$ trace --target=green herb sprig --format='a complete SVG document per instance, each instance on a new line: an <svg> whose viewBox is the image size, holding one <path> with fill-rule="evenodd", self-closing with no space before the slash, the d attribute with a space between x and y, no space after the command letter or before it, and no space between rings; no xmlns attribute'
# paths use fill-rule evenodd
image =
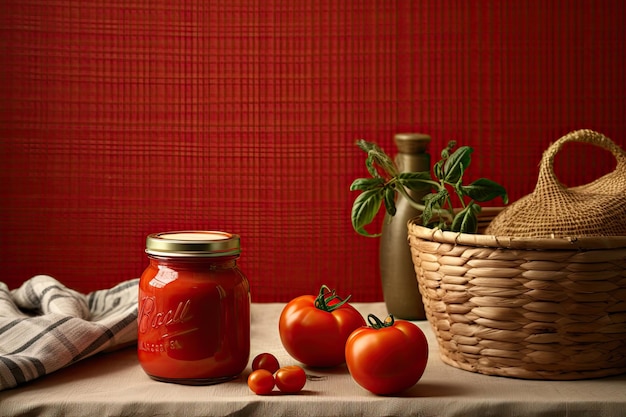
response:
<svg viewBox="0 0 626 417"><path fill-rule="evenodd" d="M398 195L407 200L410 205L422 212L422 224L428 227L464 233L476 233L478 226L477 217L481 210L480 202L486 202L501 197L504 204L508 204L508 196L503 186L489 179L481 178L468 185L463 185L463 176L471 161L472 147L462 146L454 150L457 141L451 141L441 152L441 159L433 167L434 179L429 172L400 172L392 159L375 143L359 140L356 145L367 153L366 166L371 178L358 178L351 184L350 191L361 191L353 203L351 218L354 230L361 235L369 237L378 237L381 233L371 234L364 228L373 221L383 204L388 214L394 216L396 212L396 199ZM411 196L410 191L424 190L424 186L431 190L421 201L417 201ZM451 192L454 192L460 201L461 207L455 210L452 205Z"/></svg>

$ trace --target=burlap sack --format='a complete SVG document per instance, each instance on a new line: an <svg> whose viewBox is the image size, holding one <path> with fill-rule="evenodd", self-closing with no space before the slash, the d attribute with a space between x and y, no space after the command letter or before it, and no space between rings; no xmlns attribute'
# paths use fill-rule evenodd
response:
<svg viewBox="0 0 626 417"><path fill-rule="evenodd" d="M499 236L546 238L563 237L572 238L598 236L626 236L626 152L604 135L590 130L579 130L570 133L552 144L544 153L541 161L537 185L533 192L512 204L495 217L484 234ZM566 142L582 142L592 144L610 151L618 161L615 170L588 184L570 188L565 187L557 178L554 171L554 158Z"/></svg>

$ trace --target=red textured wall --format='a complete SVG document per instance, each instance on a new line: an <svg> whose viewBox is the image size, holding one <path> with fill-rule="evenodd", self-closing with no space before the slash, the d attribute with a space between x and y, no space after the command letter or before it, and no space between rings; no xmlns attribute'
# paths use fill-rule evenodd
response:
<svg viewBox="0 0 626 417"><path fill-rule="evenodd" d="M147 233L178 229L219 229L242 234L242 267L252 281L254 301L284 301L326 283L360 301L382 300L377 261L378 241L355 235L350 226L350 208L355 195L347 190L353 179L366 173L361 152L353 144L358 137L376 141L393 154L392 135L400 131L421 131L433 135L433 155L451 138L477 148L470 176L486 176L505 184L513 201L533 190L540 154L551 142L573 129L588 128L602 132L624 147L626 143L626 7L624 1L413 1L276 1L255 0L186 1L6 0L0 6L0 135L1 141L0 250L1 280L13 288L34 274L47 273L79 291L92 291L139 275L147 262L142 251ZM569 147L557 162L560 178L569 184L588 182L610 169L613 160L603 152Z"/></svg>

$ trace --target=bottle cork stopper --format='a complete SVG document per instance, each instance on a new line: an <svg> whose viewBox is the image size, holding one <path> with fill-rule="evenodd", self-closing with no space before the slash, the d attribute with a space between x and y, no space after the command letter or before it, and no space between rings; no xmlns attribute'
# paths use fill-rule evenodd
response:
<svg viewBox="0 0 626 417"><path fill-rule="evenodd" d="M399 152L404 153L412 154L419 153L425 153L431 140L431 136L426 134L418 133L399 133L394 136L394 138Z"/></svg>

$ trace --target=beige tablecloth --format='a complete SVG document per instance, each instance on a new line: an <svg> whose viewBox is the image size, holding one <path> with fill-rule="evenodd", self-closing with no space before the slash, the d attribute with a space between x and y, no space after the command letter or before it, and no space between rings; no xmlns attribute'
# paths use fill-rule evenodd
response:
<svg viewBox="0 0 626 417"><path fill-rule="evenodd" d="M320 380L308 381L303 392L296 395L257 396L250 391L245 383L249 367L239 379L218 385L199 387L161 383L151 380L143 371L137 361L135 350L131 348L95 356L17 388L0 392L0 416L36 415L77 416L212 416L235 415L284 416L389 416L393 415L486 417L491 416L626 416L626 375L593 380L557 382L520 380L480 375L456 369L441 362L431 328L426 322L416 322L427 334L430 345L430 359L422 379L411 389L399 396L381 397L369 393L353 382L345 366L326 371L308 370L310 374L326 377ZM297 363L284 351L279 339L277 323L283 304L270 303L252 305L252 356L262 352L273 352L284 366ZM383 318L386 311L383 303L354 303L365 317L369 312Z"/></svg>

